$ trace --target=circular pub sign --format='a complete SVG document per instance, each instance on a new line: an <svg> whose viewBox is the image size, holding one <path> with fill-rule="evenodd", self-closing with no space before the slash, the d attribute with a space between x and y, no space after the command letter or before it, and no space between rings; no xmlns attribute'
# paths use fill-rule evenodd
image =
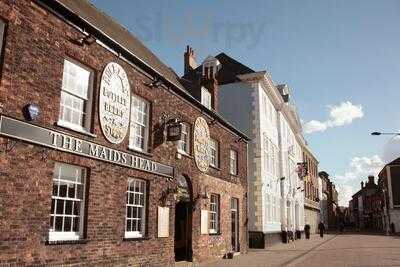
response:
<svg viewBox="0 0 400 267"><path fill-rule="evenodd" d="M209 153L209 143L210 137L208 125L206 120L202 117L198 117L195 122L193 140L194 138L194 156L196 164L200 171L204 172L208 172L210 158Z"/></svg>
<svg viewBox="0 0 400 267"><path fill-rule="evenodd" d="M99 103L99 111L100 123L103 133L107 140L114 144L118 144L123 141L128 131L130 114L130 85L125 71L118 63L110 62L104 69L101 79Z"/></svg>

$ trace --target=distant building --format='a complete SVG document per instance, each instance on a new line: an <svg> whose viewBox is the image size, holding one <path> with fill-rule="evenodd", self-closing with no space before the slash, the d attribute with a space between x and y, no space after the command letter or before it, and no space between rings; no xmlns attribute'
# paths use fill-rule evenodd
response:
<svg viewBox="0 0 400 267"><path fill-rule="evenodd" d="M362 230L383 230L383 220L382 216L383 208L382 210L383 205L382 192L380 186L377 184L375 182L374 176L369 176L367 183L361 182L361 189L352 196L352 199L349 204L349 208L351 208L350 215L351 213L351 219L357 229Z"/></svg>
<svg viewBox="0 0 400 267"><path fill-rule="evenodd" d="M322 171L318 173L318 175L320 179L321 188L321 192L320 197L321 195L320 202L320 221L322 221L327 229L329 228L328 221L328 201L330 198L330 193L328 190L328 185L330 182L329 178L329 174L324 171Z"/></svg>
<svg viewBox="0 0 400 267"><path fill-rule="evenodd" d="M318 229L318 224L320 220L320 205L319 203L322 198L320 195L320 185L322 193L322 184L320 184L320 179L318 175L318 163L319 163L314 155L311 151L309 147L305 145L306 146L302 146L303 152L303 160L307 167L307 174L304 178L304 198L305 224L311 225L310 226L311 233L316 233Z"/></svg>

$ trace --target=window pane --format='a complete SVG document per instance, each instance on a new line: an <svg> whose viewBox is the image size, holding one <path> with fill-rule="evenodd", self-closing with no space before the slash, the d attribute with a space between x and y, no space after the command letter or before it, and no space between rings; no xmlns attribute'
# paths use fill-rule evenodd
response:
<svg viewBox="0 0 400 267"><path fill-rule="evenodd" d="M54 217L56 218L55 221L55 231L62 231L63 217L59 216Z"/></svg>
<svg viewBox="0 0 400 267"><path fill-rule="evenodd" d="M56 210L56 214L63 214L64 212L64 201L62 200L57 200Z"/></svg>
<svg viewBox="0 0 400 267"><path fill-rule="evenodd" d="M73 224L73 230L74 232L78 232L79 230L80 217L74 217Z"/></svg>
<svg viewBox="0 0 400 267"><path fill-rule="evenodd" d="M72 218L70 217L65 217L64 220L64 231L71 231L72 227Z"/></svg>
<svg viewBox="0 0 400 267"><path fill-rule="evenodd" d="M73 201L68 201L68 199L65 203L65 214L68 215L72 215L73 209Z"/></svg>

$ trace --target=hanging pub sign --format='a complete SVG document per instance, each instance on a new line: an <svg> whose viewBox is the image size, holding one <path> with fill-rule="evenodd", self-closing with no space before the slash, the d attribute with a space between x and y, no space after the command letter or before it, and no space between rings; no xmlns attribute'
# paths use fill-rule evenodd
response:
<svg viewBox="0 0 400 267"><path fill-rule="evenodd" d="M308 175L308 167L306 162L299 162L301 163L297 163L297 172L300 179L301 179Z"/></svg>
<svg viewBox="0 0 400 267"><path fill-rule="evenodd" d="M118 63L110 62L104 69L101 79L99 103L99 115L101 128L107 140L114 144L118 144L122 142L127 134L129 126L130 110L130 100L131 98L129 81L126 73L122 67Z"/></svg>
<svg viewBox="0 0 400 267"><path fill-rule="evenodd" d="M167 141L177 141L181 140L182 134L182 123L178 122L172 122L167 124Z"/></svg>
<svg viewBox="0 0 400 267"><path fill-rule="evenodd" d="M0 116L0 135L9 137L35 144L54 149L110 163L115 164L129 168L140 170L156 174L170 178L173 178L174 174L174 167L167 165L144 158L140 156L128 153L95 143L84 140L59 131L55 131L5 116Z"/></svg>
<svg viewBox="0 0 400 267"><path fill-rule="evenodd" d="M209 150L210 135L208 125L206 120L202 117L198 117L195 122L193 137L194 141L194 156L196 164L200 171L204 172L208 171L210 161Z"/></svg>

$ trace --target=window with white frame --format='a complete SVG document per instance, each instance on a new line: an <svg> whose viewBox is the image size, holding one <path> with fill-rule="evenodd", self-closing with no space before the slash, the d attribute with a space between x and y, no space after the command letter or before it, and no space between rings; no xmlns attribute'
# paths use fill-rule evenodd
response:
<svg viewBox="0 0 400 267"><path fill-rule="evenodd" d="M267 136L265 133L263 136L263 156L264 172L276 176L279 174L279 151L278 149Z"/></svg>
<svg viewBox="0 0 400 267"><path fill-rule="evenodd" d="M212 233L218 233L219 231L219 213L220 203L220 199L219 195L215 194L211 194L210 197L210 225L209 232Z"/></svg>
<svg viewBox="0 0 400 267"><path fill-rule="evenodd" d="M85 67L69 59L65 59L64 61L62 85L61 92L60 111L58 124L62 126L67 127L74 130L87 132L90 131L90 125L92 94L92 71Z"/></svg>
<svg viewBox="0 0 400 267"><path fill-rule="evenodd" d="M181 153L189 155L190 153L190 146L191 142L190 137L190 126L188 123L184 122L182 124L182 131L181 140L178 141L178 151Z"/></svg>
<svg viewBox="0 0 400 267"><path fill-rule="evenodd" d="M129 148L140 151L145 152L147 151L149 131L149 102L139 96L133 95L132 97L131 120L130 127L130 131Z"/></svg>
<svg viewBox="0 0 400 267"><path fill-rule="evenodd" d="M219 145L218 141L214 140L215 139L210 139L210 147L209 145L210 151L210 166L217 168L219 167Z"/></svg>
<svg viewBox="0 0 400 267"><path fill-rule="evenodd" d="M136 238L143 237L145 233L145 225L146 203L146 198L147 184L144 180L129 178L127 187L126 204L126 213L125 234L125 238Z"/></svg>
<svg viewBox="0 0 400 267"><path fill-rule="evenodd" d="M229 154L230 158L229 160L230 164L230 174L235 175L239 174L238 173L238 162L237 153L236 151L231 149Z"/></svg>
<svg viewBox="0 0 400 267"><path fill-rule="evenodd" d="M83 237L84 205L85 195L86 169L81 167L67 164L56 163L55 166L53 176L53 187L51 209L50 220L49 241L78 240Z"/></svg>
<svg viewBox="0 0 400 267"><path fill-rule="evenodd" d="M212 107L212 99L211 94L207 88L203 87L201 89L201 103L206 107L209 109L213 108Z"/></svg>

